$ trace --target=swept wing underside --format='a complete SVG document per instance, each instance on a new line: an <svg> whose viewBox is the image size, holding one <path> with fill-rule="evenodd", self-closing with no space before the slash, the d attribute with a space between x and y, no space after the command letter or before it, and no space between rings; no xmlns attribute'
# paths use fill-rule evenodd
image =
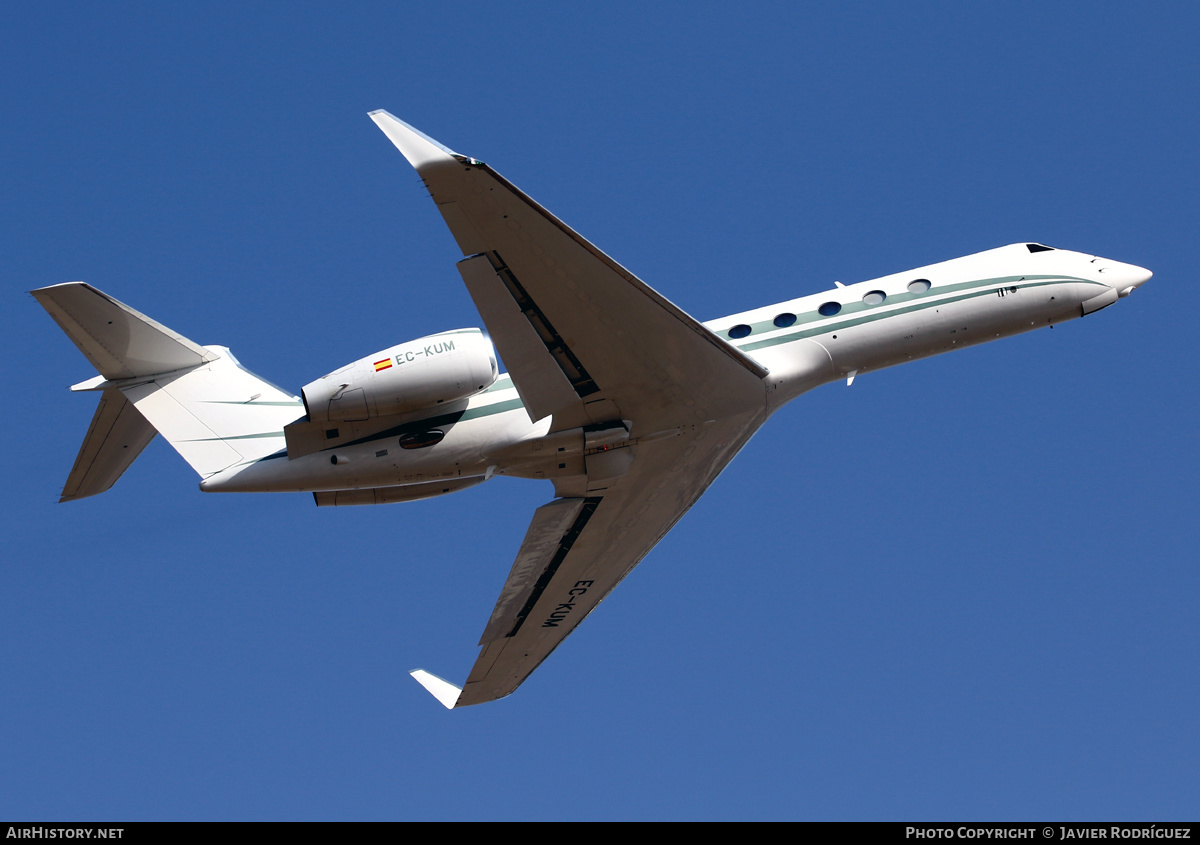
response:
<svg viewBox="0 0 1200 845"><path fill-rule="evenodd" d="M451 152L384 111L370 115L418 171L466 257L459 268L532 419L554 415L553 431L614 419L633 420L641 435L686 422L701 422L762 403L764 367L704 327L579 235L485 164Z"/></svg>
<svg viewBox="0 0 1200 845"><path fill-rule="evenodd" d="M674 438L638 445L629 471L602 496L560 498L538 509L480 643L482 650L455 706L487 702L511 694L641 560L692 505L761 424L764 411L691 428Z"/></svg>
<svg viewBox="0 0 1200 845"><path fill-rule="evenodd" d="M642 559L692 505L766 418L764 366L724 341L611 259L486 165L453 152L383 111L370 115L420 174L465 256L458 268L532 420L552 416L551 431L618 432L585 453L585 476L555 480L559 498L537 510L481 640L482 650L462 690L420 669L413 675L447 707L482 703L510 694Z"/></svg>

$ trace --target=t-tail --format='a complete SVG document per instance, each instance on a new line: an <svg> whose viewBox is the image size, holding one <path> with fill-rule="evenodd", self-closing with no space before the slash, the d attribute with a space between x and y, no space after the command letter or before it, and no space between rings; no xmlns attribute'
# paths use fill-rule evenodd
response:
<svg viewBox="0 0 1200 845"><path fill-rule="evenodd" d="M283 427L305 414L301 400L242 368L227 348L197 344L85 283L75 282L43 288L31 292L101 375L73 386L72 391L100 391L100 401L59 501L69 501L95 495L111 487L159 432L204 479L237 464L252 462L286 449Z"/></svg>

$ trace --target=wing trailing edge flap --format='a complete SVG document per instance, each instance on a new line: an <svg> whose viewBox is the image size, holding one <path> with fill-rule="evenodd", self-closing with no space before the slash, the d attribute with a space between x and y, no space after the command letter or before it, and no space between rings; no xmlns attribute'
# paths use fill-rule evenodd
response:
<svg viewBox="0 0 1200 845"><path fill-rule="evenodd" d="M643 282L486 165L455 153L382 110L370 115L419 173L464 254L470 257L459 269L518 390L534 419L555 413L554 429L593 422L585 411L557 416L563 408L604 399L645 432L685 422L702 422L763 404L765 367L712 332Z"/></svg>
<svg viewBox="0 0 1200 845"><path fill-rule="evenodd" d="M102 392L92 420L75 462L62 491L60 502L76 500L96 495L110 489L156 435L155 430L118 389L107 389Z"/></svg>
<svg viewBox="0 0 1200 845"><path fill-rule="evenodd" d="M570 548L570 535L573 527L576 535L581 528L579 517L586 500L582 498L565 498L555 500L537 509L487 625L479 643L483 646L514 633L542 592ZM589 501L592 511L596 502Z"/></svg>
<svg viewBox="0 0 1200 845"><path fill-rule="evenodd" d="M504 640L515 635L549 583L596 506L600 499L560 498L538 508L535 513L479 643L484 648L468 680L468 685L481 674L486 675L495 659L486 660L488 653L498 656ZM475 701L460 701L461 688L422 669L409 673L443 704L451 709L457 704L480 703ZM499 647L490 647L495 642Z"/></svg>
<svg viewBox="0 0 1200 845"><path fill-rule="evenodd" d="M548 348L495 271L487 255L477 255L462 261L457 265L468 291L488 328L490 337L497 348L531 420L536 421L579 403L581 398L562 368L548 352Z"/></svg>

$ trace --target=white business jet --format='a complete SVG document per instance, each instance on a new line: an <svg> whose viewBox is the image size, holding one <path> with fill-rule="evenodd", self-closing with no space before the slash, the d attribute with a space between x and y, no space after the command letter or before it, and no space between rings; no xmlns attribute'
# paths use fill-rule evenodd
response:
<svg viewBox="0 0 1200 845"><path fill-rule="evenodd" d="M490 701L511 694L669 531L769 416L783 404L821 384L1091 314L1131 293L1152 276L1143 268L1087 254L1024 242L700 323L629 272L485 164L455 153L382 110L370 116L418 172L465 256L457 266L486 327L439 333L376 352L306 385L298 398L243 369L226 347L198 345L84 283L61 284L31 292L101 374L71 390L100 392L99 405L61 497L66 502L108 490L158 431L200 475L206 492L310 491L320 507L408 502L465 489L498 474L552 481L556 498L537 509L480 640L481 652L462 688L419 669L411 674L450 709ZM492 343L509 369L501 375Z"/></svg>

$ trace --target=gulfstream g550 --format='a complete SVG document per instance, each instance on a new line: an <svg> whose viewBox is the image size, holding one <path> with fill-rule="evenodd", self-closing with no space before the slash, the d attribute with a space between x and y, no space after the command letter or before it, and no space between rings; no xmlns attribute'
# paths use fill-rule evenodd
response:
<svg viewBox="0 0 1200 845"><path fill-rule="evenodd" d="M57 285L32 292L101 374L71 389L100 392L99 405L62 495L64 501L99 494L111 486L158 431L202 477L201 489L208 492L311 491L319 507L407 502L464 489L499 474L552 481L556 498L537 509L480 640L481 652L462 689L421 670L412 674L448 707L481 703L512 693L662 538L775 410L813 387L858 374L1084 316L1117 301L1151 278L1149 270L1096 256L1023 242L701 323L646 285L486 165L450 150L381 110L370 116L420 174L464 255L457 266L486 327L447 331L378 351L306 385L297 397L248 372L225 347L198 345L84 283ZM495 350L509 369L500 374Z"/></svg>

